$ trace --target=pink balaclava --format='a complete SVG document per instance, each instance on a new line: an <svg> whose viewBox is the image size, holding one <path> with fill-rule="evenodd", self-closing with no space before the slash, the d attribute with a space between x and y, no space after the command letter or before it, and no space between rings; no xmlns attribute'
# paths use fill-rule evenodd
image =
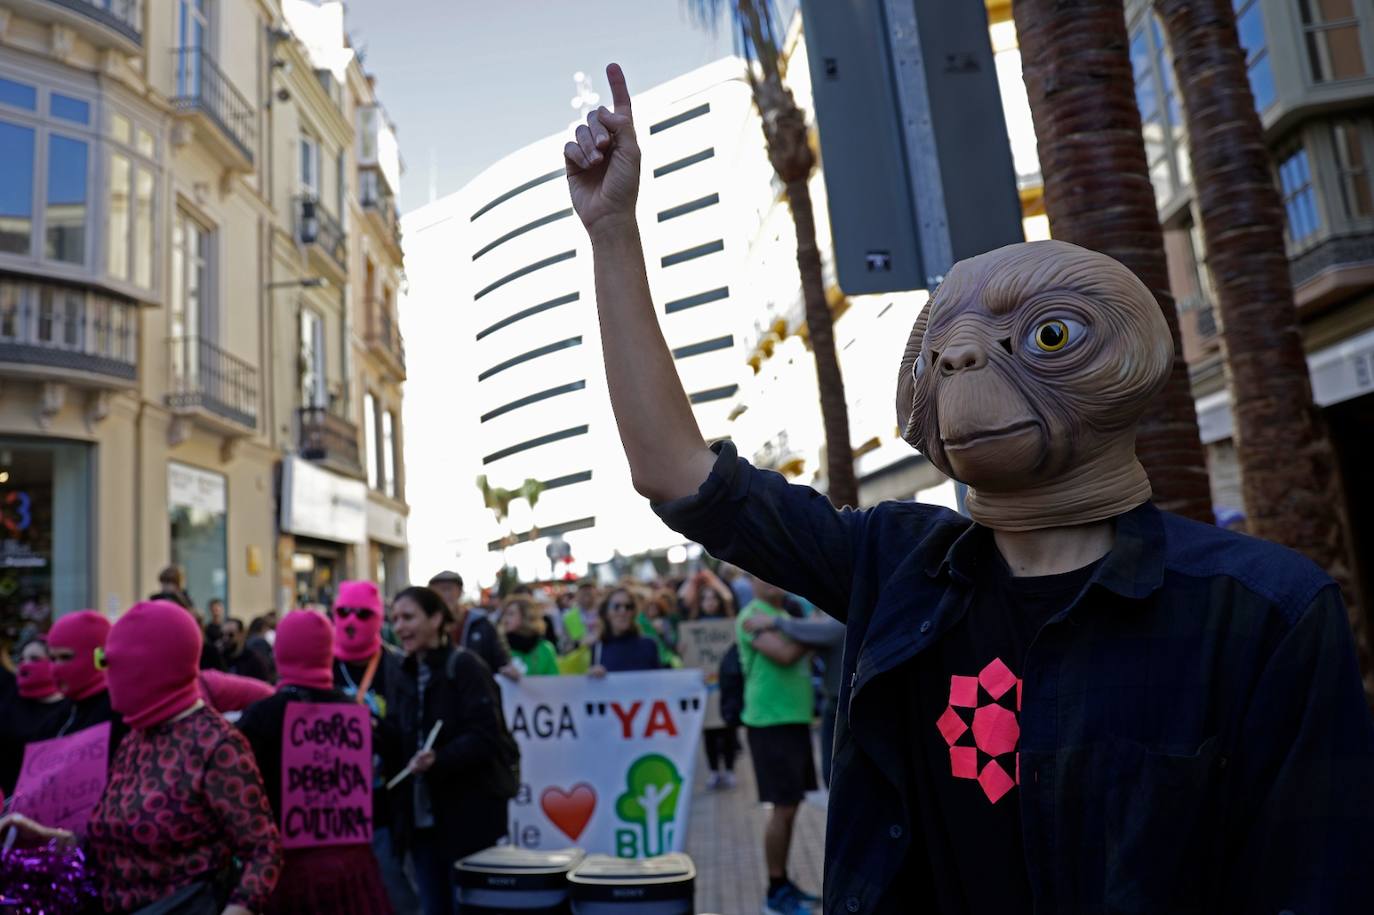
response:
<svg viewBox="0 0 1374 915"><path fill-rule="evenodd" d="M19 665L17 673L17 683L19 695L25 699L42 700L58 693L54 670L54 664L48 657L24 661Z"/></svg>
<svg viewBox="0 0 1374 915"><path fill-rule="evenodd" d="M83 610L62 616L53 625L48 635L49 649L67 649L75 653L70 660L54 662L53 669L58 686L67 698L78 701L97 694L106 689L106 672L96 664L96 650L105 648L112 626L104 616L93 610Z"/></svg>
<svg viewBox="0 0 1374 915"><path fill-rule="evenodd" d="M381 649L381 631L384 615L382 599L377 584L367 581L342 581L340 585L334 608L335 623L334 656L344 661L359 662L368 660ZM363 619L359 618L358 610L372 611Z"/></svg>
<svg viewBox="0 0 1374 915"><path fill-rule="evenodd" d="M307 610L289 612L279 623L274 648L279 686L296 686L325 690L333 689L334 633L328 621L321 613Z"/></svg>
<svg viewBox="0 0 1374 915"><path fill-rule="evenodd" d="M113 624L105 650L111 705L131 728L143 730L156 726L191 708L201 697L198 673L203 640L197 621L183 608L168 601L157 600L137 603Z"/></svg>

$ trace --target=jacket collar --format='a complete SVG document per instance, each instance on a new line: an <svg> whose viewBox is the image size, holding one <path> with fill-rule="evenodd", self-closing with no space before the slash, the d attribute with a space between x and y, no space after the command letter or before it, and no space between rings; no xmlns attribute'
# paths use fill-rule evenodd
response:
<svg viewBox="0 0 1374 915"><path fill-rule="evenodd" d="M1162 513L1153 503L1148 501L1116 517L1115 541L1112 549L1100 564L1091 581L1123 597L1137 600L1146 597L1162 585L1166 554L1166 541ZM933 553L928 557L925 572L933 579L947 573L967 585L978 579L980 562L985 562L991 550L996 549L991 530L975 523L959 535L944 554Z"/></svg>

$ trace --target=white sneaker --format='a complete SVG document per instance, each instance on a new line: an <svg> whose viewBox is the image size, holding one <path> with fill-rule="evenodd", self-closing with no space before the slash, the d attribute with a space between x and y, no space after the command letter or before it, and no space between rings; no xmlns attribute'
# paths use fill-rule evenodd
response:
<svg viewBox="0 0 1374 915"><path fill-rule="evenodd" d="M713 771L708 778L706 784L707 790L716 790L720 788L722 783L722 777L720 773Z"/></svg>
<svg viewBox="0 0 1374 915"><path fill-rule="evenodd" d="M737 785L735 774L730 771L726 771L721 776L720 787L729 790L734 789Z"/></svg>

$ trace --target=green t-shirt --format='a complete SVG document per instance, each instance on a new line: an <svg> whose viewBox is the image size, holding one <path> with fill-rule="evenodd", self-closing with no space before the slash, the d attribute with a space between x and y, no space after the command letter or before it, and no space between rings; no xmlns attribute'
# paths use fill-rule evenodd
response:
<svg viewBox="0 0 1374 915"><path fill-rule="evenodd" d="M759 600L755 600L746 606L736 620L736 633L739 646L741 666L745 676L745 699L742 720L749 727L766 727L790 724L810 724L813 716L814 701L810 666L806 654L790 665L783 666L768 658L753 647L753 637L742 628L745 621L754 615L785 616L783 611Z"/></svg>
<svg viewBox="0 0 1374 915"><path fill-rule="evenodd" d="M540 639L532 650L528 652L521 652L511 649L512 658L522 666L526 675L537 676L555 676L560 674L557 655L552 645L546 640Z"/></svg>

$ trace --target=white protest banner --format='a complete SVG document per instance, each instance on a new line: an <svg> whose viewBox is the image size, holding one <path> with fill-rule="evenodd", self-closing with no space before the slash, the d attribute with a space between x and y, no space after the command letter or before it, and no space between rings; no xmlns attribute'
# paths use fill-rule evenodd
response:
<svg viewBox="0 0 1374 915"><path fill-rule="evenodd" d="M705 708L705 688L700 671L674 670L609 674L600 680L585 676L526 677L515 683L499 677L507 722L520 747L522 785L510 807L509 842L516 847L559 850L573 844L592 852L636 859L684 849L697 749Z"/></svg>
<svg viewBox="0 0 1374 915"><path fill-rule="evenodd" d="M288 702L283 723L281 765L281 840L284 848L370 843L372 836L372 772L371 729L368 709L357 704Z"/></svg>
<svg viewBox="0 0 1374 915"><path fill-rule="evenodd" d="M704 728L720 728L726 726L720 712L720 697L718 677L721 660L735 642L736 636L734 619L702 619L680 623L678 630L678 652L684 668L697 668L702 670L708 691Z"/></svg>
<svg viewBox="0 0 1374 915"><path fill-rule="evenodd" d="M108 775L108 760L111 724L104 722L67 736L31 743L26 746L12 804L13 809L44 825L84 834L89 818L103 793Z"/></svg>

